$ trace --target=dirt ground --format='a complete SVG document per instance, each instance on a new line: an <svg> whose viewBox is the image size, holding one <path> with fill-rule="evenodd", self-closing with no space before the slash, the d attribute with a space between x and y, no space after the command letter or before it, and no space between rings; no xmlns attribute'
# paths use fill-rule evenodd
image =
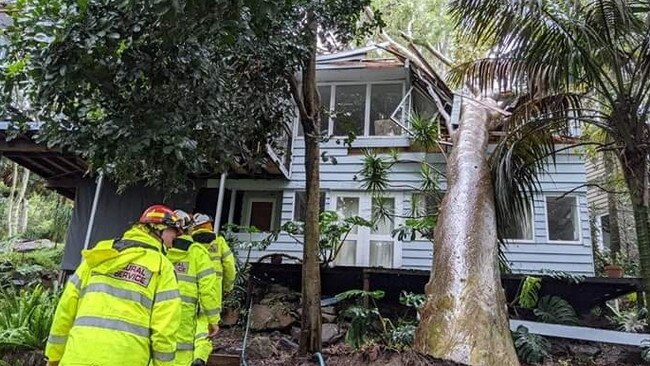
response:
<svg viewBox="0 0 650 366"><path fill-rule="evenodd" d="M641 360L639 348L585 342L569 341L562 339L550 339L552 343L552 358L543 363L544 366L556 365L579 366L605 366L613 365L620 366L647 365ZM375 346L370 346L357 352L340 341L335 344L324 348L323 355L327 366L363 366L367 365L388 366L418 366L423 365L446 366L459 365L454 363L432 359L408 350L400 353ZM289 336L278 332L272 333L249 333L247 349L247 360L249 366L292 366L315 365L316 361L295 356L298 345ZM222 329L215 349L216 353L227 354L241 354L243 335L242 328Z"/></svg>

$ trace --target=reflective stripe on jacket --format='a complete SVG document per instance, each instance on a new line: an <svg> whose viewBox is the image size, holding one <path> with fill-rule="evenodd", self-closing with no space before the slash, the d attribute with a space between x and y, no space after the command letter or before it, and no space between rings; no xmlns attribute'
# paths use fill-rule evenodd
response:
<svg viewBox="0 0 650 366"><path fill-rule="evenodd" d="M60 366L73 365L112 366L116 365L153 366L173 366L176 347L176 335L180 321L181 301L173 266L162 253L162 243L138 224L125 232L121 239L100 241L93 249L82 251L83 260L66 285L55 314L45 352L46 357L52 361L60 361Z"/></svg>
<svg viewBox="0 0 650 366"><path fill-rule="evenodd" d="M187 366L195 359L194 352L195 347L194 340L197 329L197 317L201 314L212 324L218 324L220 320L221 304L221 276L216 273L208 251L204 246L193 242L192 237L188 235L184 235L175 240L174 247L169 250L167 255L174 266L178 280L180 293L182 301L181 323L177 336L177 348L175 365L182 366ZM207 324L202 331L207 332Z"/></svg>
<svg viewBox="0 0 650 366"><path fill-rule="evenodd" d="M200 229L191 234L194 240L194 241L203 244L208 250L213 261L217 273L222 273L223 279L223 292L229 292L233 290L237 272L236 267L236 260L231 250L226 241L222 236L218 236L213 232L206 229Z"/></svg>

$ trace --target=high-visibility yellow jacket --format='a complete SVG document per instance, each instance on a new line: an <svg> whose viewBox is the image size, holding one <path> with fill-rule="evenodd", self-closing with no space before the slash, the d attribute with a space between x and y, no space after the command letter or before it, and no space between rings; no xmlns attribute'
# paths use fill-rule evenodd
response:
<svg viewBox="0 0 650 366"><path fill-rule="evenodd" d="M166 254L174 266L179 285L180 294L182 301L181 324L177 334L177 344L175 365L182 366L187 366L200 356L194 356L195 348L195 334L199 331L207 333L207 323L203 323L203 329L197 329L197 318L200 314L211 324L218 324L220 320L221 304L221 276L217 276L208 251L203 245L193 242L192 237L188 235L183 235L175 240L172 248ZM210 353L212 348L210 344Z"/></svg>
<svg viewBox="0 0 650 366"><path fill-rule="evenodd" d="M231 250L226 241L222 236L218 236L213 232L206 229L200 229L192 233L193 241L203 244L209 251L217 273L222 273L223 277L223 289L225 293L233 290L236 276L236 271L235 258Z"/></svg>
<svg viewBox="0 0 650 366"><path fill-rule="evenodd" d="M67 283L57 308L44 354L51 361L60 361L60 366L111 366L122 365L145 366L173 366L176 347L176 336L180 321L181 301L173 266L163 253L162 243L137 224L125 232L121 239L100 241L94 249L82 251L83 261Z"/></svg>

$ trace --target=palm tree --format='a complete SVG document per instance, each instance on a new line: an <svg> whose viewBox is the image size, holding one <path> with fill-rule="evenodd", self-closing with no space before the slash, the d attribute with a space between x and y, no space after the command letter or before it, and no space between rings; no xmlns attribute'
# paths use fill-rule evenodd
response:
<svg viewBox="0 0 650 366"><path fill-rule="evenodd" d="M619 159L632 202L646 305L650 299L650 210L648 158L650 150L650 131L648 126L650 110L650 2L631 0L542 1L452 0L450 12L468 41L493 47L492 57L464 64L456 70L456 81L464 80L486 91L496 88L540 94L551 92L558 93L579 93L583 97L575 119L600 127L604 131L609 142L598 147L601 151L615 154Z"/></svg>
<svg viewBox="0 0 650 366"><path fill-rule="evenodd" d="M441 206L434 237L435 248L432 275L426 287L427 299L414 345L418 350L441 358L474 365L518 365L508 326L505 301L499 280L497 261L497 241L504 236L507 225L524 217L535 194L541 191L538 177L559 150L575 147L569 133L571 128L586 122L603 129L612 143L601 144L600 150L615 152L621 162L633 203L644 284L650 289L650 230L648 196L648 153L650 138L647 122L650 106L650 47L648 3L614 0L567 1L452 0L450 12L466 40L491 50L488 57L452 67L447 79L452 86L461 87L470 95L463 99L463 110L459 128L449 128L449 117L441 113L440 118L447 122L452 151L447 160L447 190ZM387 169L392 164L379 164L368 159L363 176L366 186L386 187ZM412 43L404 48L393 42L392 48L432 74L421 53ZM496 149L488 155L488 143L496 143Z"/></svg>

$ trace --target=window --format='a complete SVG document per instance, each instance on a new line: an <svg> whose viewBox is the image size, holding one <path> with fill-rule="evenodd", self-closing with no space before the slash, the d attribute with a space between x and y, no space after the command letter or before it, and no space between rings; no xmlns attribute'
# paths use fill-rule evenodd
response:
<svg viewBox="0 0 650 366"><path fill-rule="evenodd" d="M424 218L428 216L437 216L444 192L440 192L439 193L429 194L420 193L412 195L411 202L411 209L409 216L416 218ZM416 240L429 240L433 238L433 234L434 226L425 230L417 231L414 238Z"/></svg>
<svg viewBox="0 0 650 366"><path fill-rule="evenodd" d="M332 86L328 85L318 86L318 90L320 97L320 103L319 107L321 112L320 114L321 126L321 133L325 134L329 134L329 123L331 102L331 94ZM298 118L298 136L304 136L303 127Z"/></svg>
<svg viewBox="0 0 650 366"><path fill-rule="evenodd" d="M378 267L391 268L393 263L393 256L394 240L392 237L392 233L395 227L394 219L395 205L395 198L373 198L371 211L376 221L376 226L370 229L369 254L369 261L370 267ZM382 212L388 215L381 215Z"/></svg>
<svg viewBox="0 0 650 366"><path fill-rule="evenodd" d="M335 261L337 265L351 266L357 264L357 255L356 255L358 243L358 234L359 228L354 226L348 235L347 239L343 242ZM341 197L336 198L336 210L340 217L345 218L356 216L358 216L360 212L360 197Z"/></svg>
<svg viewBox="0 0 650 366"><path fill-rule="evenodd" d="M392 136L402 134L401 128L390 119L390 117L398 106L402 98L403 88L401 83L399 84L375 84L371 86L370 118L369 135Z"/></svg>
<svg viewBox="0 0 650 366"><path fill-rule="evenodd" d="M533 241L533 217L532 208L531 206L522 217L519 217L519 220L508 225L505 229L504 239L508 240L519 241Z"/></svg>
<svg viewBox="0 0 650 366"><path fill-rule="evenodd" d="M366 93L366 84L358 85L337 85L335 91L335 117L333 133L338 136L346 136L350 130L359 135L364 135L365 117Z"/></svg>
<svg viewBox="0 0 650 366"><path fill-rule="evenodd" d="M580 240L578 206L578 201L576 197L561 197L546 196L546 206L548 237L550 241L559 241L576 242Z"/></svg>
<svg viewBox="0 0 650 366"><path fill-rule="evenodd" d="M279 219L280 215L278 202L280 202L280 192L247 192L244 194L243 217L244 217L243 226L253 226L260 230L260 231L267 232L275 230L279 225Z"/></svg>
<svg viewBox="0 0 650 366"><path fill-rule="evenodd" d="M328 133L338 136L347 136L350 130L360 136L392 136L401 135L405 133L401 128L390 119L391 116L399 106L404 96L404 85L400 82L395 83L345 84L318 85L318 89L320 96L321 118L321 129L323 133ZM302 125L298 122L298 136L304 136Z"/></svg>
<svg viewBox="0 0 650 366"><path fill-rule="evenodd" d="M609 214L605 214L600 216L598 222L600 231L600 235L599 239L602 249L609 249L611 244L610 227L610 218Z"/></svg>
<svg viewBox="0 0 650 366"><path fill-rule="evenodd" d="M306 215L306 191L299 191L295 193L294 205L294 209L293 220L298 221L304 222ZM325 192L320 192L319 208L319 212L323 212L325 207Z"/></svg>

